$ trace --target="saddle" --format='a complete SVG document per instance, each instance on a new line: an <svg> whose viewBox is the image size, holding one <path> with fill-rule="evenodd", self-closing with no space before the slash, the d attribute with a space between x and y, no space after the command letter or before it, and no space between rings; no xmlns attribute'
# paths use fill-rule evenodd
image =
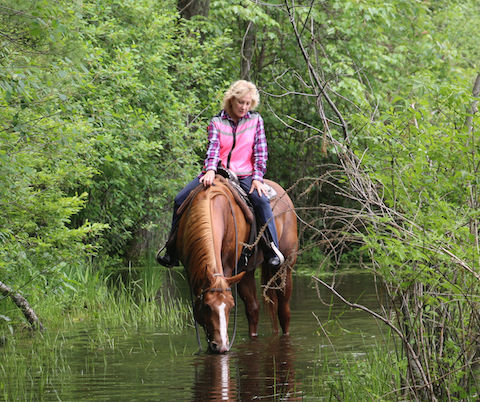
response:
<svg viewBox="0 0 480 402"><path fill-rule="evenodd" d="M242 198L248 206L253 208L246 192L240 185L239 179L235 173L229 169L219 166L216 173L221 176L228 180L227 184L231 185L238 193ZM267 197L270 201L274 199L277 195L275 189L266 183L263 183L267 189Z"/></svg>
<svg viewBox="0 0 480 402"><path fill-rule="evenodd" d="M256 244L252 247L243 247L237 266L237 274L246 269L249 261L252 256L256 259L258 247L257 237L261 228L257 223L253 206L246 192L241 186L238 178L235 173L228 169L218 166L216 174L220 176L222 181L230 190L236 202L239 206L244 214L245 218L251 227L248 242L251 245ZM178 209L177 214L181 215L200 191L204 188L200 183L188 196ZM277 196L275 189L264 182L267 189L267 196L270 202ZM262 238L265 244L270 244L271 239L267 239L268 231L263 230L262 234Z"/></svg>

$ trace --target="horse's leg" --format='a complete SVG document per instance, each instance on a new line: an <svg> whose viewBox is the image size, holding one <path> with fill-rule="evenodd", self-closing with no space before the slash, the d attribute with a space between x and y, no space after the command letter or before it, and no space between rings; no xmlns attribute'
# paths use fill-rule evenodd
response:
<svg viewBox="0 0 480 402"><path fill-rule="evenodd" d="M281 328L282 328L283 334L287 335L289 334L290 316L290 300L292 292L292 273L290 268L287 268L286 278L285 289L281 290L276 290L277 295L278 307L278 316Z"/></svg>
<svg viewBox="0 0 480 402"><path fill-rule="evenodd" d="M270 306L273 326L275 331L278 332L276 319L278 318L281 327L284 334L289 334L290 316L290 300L292 292L292 276L291 267L293 267L296 261L298 243L297 230L297 221L293 203L284 190L276 183L267 181L267 183L273 186L277 192L277 200L272 202L274 213L276 226L279 239L279 247L287 261L285 284L284 289L273 289L267 292L267 296L275 302L274 306ZM262 282L265 286L275 273L268 266L264 266L262 272ZM272 286L277 287L281 279L279 278ZM267 301L267 305L272 304Z"/></svg>
<svg viewBox="0 0 480 402"><path fill-rule="evenodd" d="M267 300L265 300L265 306L268 312L269 318L270 318L274 334L278 334L278 323L277 319L278 305L277 294L276 290L271 288L267 288L266 293ZM267 285L274 274L271 267L265 262L262 265L262 284L264 288ZM269 285L271 286L275 286L275 282Z"/></svg>
<svg viewBox="0 0 480 402"><path fill-rule="evenodd" d="M254 273L254 270L246 273L238 285L239 294L245 305L245 310L249 325L249 333L250 337L258 337L258 331L259 307L256 294L256 289Z"/></svg>

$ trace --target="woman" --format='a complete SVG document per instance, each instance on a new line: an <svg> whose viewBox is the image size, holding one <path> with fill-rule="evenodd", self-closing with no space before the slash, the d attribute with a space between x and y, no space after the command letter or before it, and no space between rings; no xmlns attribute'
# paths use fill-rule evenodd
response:
<svg viewBox="0 0 480 402"><path fill-rule="evenodd" d="M266 139L263 120L259 113L253 111L259 103L259 92L253 83L243 80L234 83L224 95L222 111L212 119L208 127L208 146L207 155L202 173L185 187L175 198L171 232L166 247L166 252L164 256L157 255L157 261L164 266L172 266L177 264L174 250L175 246L174 235L178 221L177 210L193 189L201 183L206 187L212 185L219 162L224 167L230 169L238 176L241 186L248 194L249 198L262 225L267 223L267 229L271 237L270 249L265 252L268 264L276 268L284 262L284 257L279 249L278 237L272 211L263 180L268 156Z"/></svg>

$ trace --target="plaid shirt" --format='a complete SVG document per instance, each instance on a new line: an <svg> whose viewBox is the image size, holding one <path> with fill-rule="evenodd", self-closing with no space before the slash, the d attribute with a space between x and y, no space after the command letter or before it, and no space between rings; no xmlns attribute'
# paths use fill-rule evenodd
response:
<svg viewBox="0 0 480 402"><path fill-rule="evenodd" d="M253 154L253 163L254 169L252 177L253 180L258 180L263 182L263 177L266 171L266 165L268 157L268 151L266 137L264 128L263 119L259 117L254 139ZM204 167L204 173L209 170L214 170L216 172L220 157L220 136L215 126L211 122L208 127L208 147ZM220 116L222 119L227 120L233 131L234 131L238 125L228 114L225 110L221 110ZM241 119L251 119L251 112L249 112Z"/></svg>

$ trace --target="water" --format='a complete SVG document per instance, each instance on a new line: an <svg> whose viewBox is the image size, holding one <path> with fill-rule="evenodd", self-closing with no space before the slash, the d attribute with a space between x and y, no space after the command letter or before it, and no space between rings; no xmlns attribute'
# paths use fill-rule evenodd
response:
<svg viewBox="0 0 480 402"><path fill-rule="evenodd" d="M78 329L69 335L57 359L65 366L62 370L54 370L48 374L34 373L26 385L36 400L95 401L145 401L150 400L169 401L244 400L321 400L313 385L325 377L325 362L334 366L340 357L355 358L369 348L384 342L375 320L365 313L351 310L337 300L332 300L328 290L321 288L318 293L312 278L295 276L291 305L292 317L289 337L272 335L267 315L261 314L258 339L248 339L247 325L241 301L239 306L236 339L232 350L224 355L195 354L198 349L194 328L190 328L182 334L173 336L150 329L127 330L105 328L105 340L98 339L98 331L78 325ZM376 310L377 304L372 277L360 274L350 274L337 277L337 289L347 299ZM230 334L233 324L233 312L230 319ZM202 332L203 349L206 346ZM179 277L174 280L184 281Z"/></svg>

